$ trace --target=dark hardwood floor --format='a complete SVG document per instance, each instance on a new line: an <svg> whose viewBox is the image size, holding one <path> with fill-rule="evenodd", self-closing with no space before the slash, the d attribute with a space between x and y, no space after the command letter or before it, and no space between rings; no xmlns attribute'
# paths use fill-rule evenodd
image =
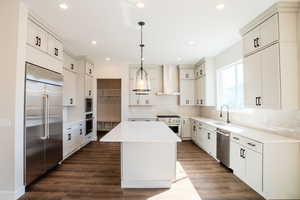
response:
<svg viewBox="0 0 300 200"><path fill-rule="evenodd" d="M263 200L260 196L237 178L229 171L217 163L217 162L202 151L191 142L187 142L179 143L178 150L177 176L171 189L128 189L124 190L120 188L120 146L116 143L105 143L93 142L78 152L68 159L59 167L29 187L27 193L19 200L201 200Z"/></svg>

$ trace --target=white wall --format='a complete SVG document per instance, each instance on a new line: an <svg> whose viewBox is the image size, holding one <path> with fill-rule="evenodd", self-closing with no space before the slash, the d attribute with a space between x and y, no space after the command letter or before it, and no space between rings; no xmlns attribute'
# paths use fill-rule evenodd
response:
<svg viewBox="0 0 300 200"><path fill-rule="evenodd" d="M274 110L252 109L243 109L231 113L231 121L234 123L251 127L256 128L267 130L282 135L296 138L300 138L300 112L295 110L294 111L280 110ZM230 64L239 60L243 58L242 51L242 42L238 42L238 43L229 48L215 57L217 68ZM200 114L201 116L216 119L220 119L218 111L214 108L201 108Z"/></svg>
<svg viewBox="0 0 300 200"><path fill-rule="evenodd" d="M24 192L23 181L23 115L24 85L24 71L25 65L24 61L25 49L25 38L26 24L24 18L26 15L26 10L23 4L21 5L19 0L2 0L0 8L1 17L0 18L0 24L3 28L1 31L0 43L2 47L0 48L1 62L1 66L0 91L2 95L0 103L0 132L1 136L0 145L0 199L7 200L15 199L18 196Z"/></svg>
<svg viewBox="0 0 300 200"><path fill-rule="evenodd" d="M129 104L129 63L119 63L117 64L111 63L95 62L95 66L96 78L118 78L122 79L122 120L127 120L128 118L141 117L151 117L155 116L160 113L173 113L187 115L198 115L200 109L196 107L182 107L178 105L178 96L155 96L157 104L151 107L130 107ZM162 74L158 74L157 83L159 86L162 82ZM159 65L156 66L159 67Z"/></svg>

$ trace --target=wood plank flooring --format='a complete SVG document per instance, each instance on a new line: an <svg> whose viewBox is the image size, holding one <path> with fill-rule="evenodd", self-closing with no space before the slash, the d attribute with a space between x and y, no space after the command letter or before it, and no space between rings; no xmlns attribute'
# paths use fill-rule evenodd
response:
<svg viewBox="0 0 300 200"><path fill-rule="evenodd" d="M105 143L93 142L66 160L63 164L35 183L28 188L28 192L18 200L262 200L264 199L238 179L229 171L220 165L191 142L187 142L179 143L178 148L177 176L171 189L130 189L122 190L120 187L120 145L116 143Z"/></svg>

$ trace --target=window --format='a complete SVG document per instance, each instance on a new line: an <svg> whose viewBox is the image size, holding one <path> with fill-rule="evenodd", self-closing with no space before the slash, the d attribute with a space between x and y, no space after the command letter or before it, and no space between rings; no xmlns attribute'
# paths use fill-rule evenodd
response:
<svg viewBox="0 0 300 200"><path fill-rule="evenodd" d="M243 67L242 60L238 62L221 68L217 70L217 105L219 110L222 105L227 105L232 109L239 109L243 108L244 104L244 98L243 71Z"/></svg>

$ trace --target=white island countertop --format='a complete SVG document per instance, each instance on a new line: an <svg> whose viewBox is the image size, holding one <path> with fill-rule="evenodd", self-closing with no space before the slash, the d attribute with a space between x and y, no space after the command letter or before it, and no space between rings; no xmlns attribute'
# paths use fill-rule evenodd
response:
<svg viewBox="0 0 300 200"><path fill-rule="evenodd" d="M126 122L122 122L117 126L113 129L101 139L99 140L102 142L135 142L164 143L168 143L181 142L181 139L163 122L154 121L152 122L148 122L138 121L134 122L124 121Z"/></svg>

